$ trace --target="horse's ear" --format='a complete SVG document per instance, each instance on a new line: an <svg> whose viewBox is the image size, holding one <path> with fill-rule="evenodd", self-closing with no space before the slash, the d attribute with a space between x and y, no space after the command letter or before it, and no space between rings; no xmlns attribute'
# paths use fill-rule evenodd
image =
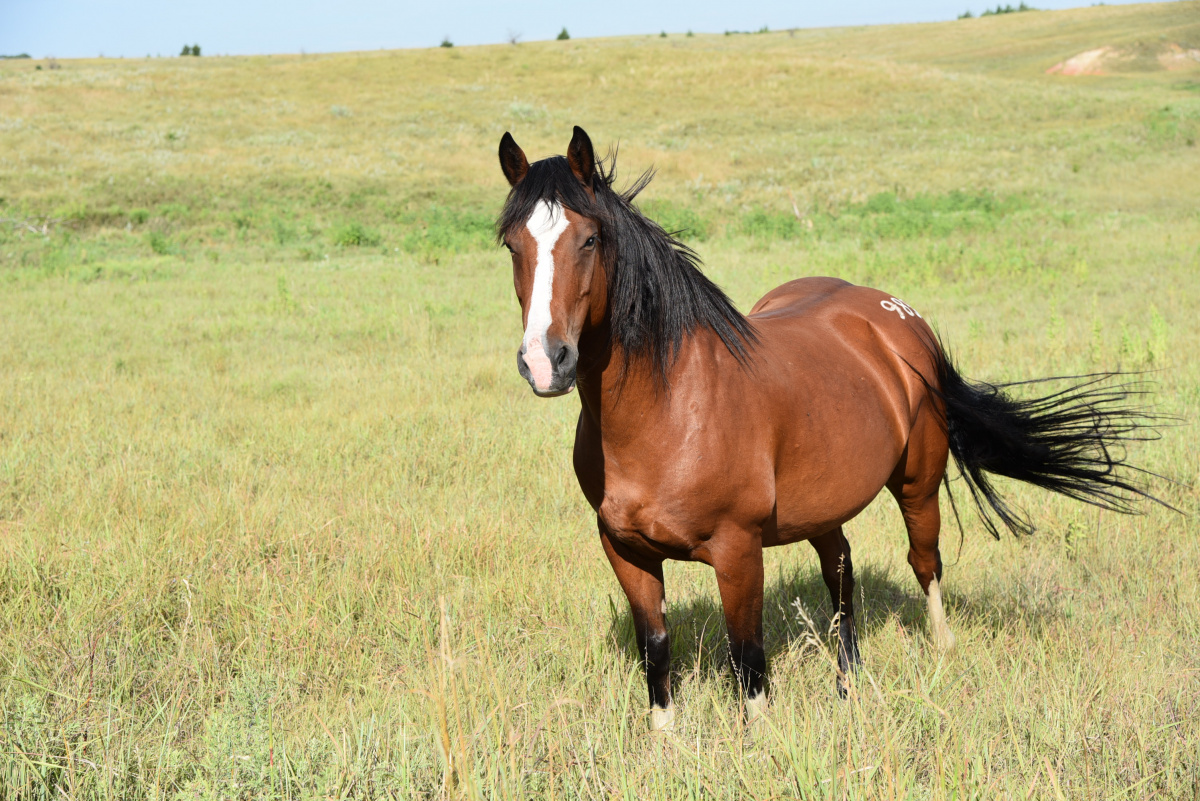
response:
<svg viewBox="0 0 1200 801"><path fill-rule="evenodd" d="M514 186L524 178L528 170L529 165L523 150L519 147L510 133L506 132L501 139L499 147L499 159L502 170L510 185Z"/></svg>
<svg viewBox="0 0 1200 801"><path fill-rule="evenodd" d="M567 152L567 161L573 173L586 187L591 188L595 167L595 159L592 143L587 133L580 126L575 126L572 139Z"/></svg>

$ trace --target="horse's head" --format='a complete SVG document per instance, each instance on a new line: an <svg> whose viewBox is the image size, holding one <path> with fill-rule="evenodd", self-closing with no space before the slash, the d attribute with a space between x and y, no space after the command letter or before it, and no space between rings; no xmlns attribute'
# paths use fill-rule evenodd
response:
<svg viewBox="0 0 1200 801"><path fill-rule="evenodd" d="M523 312L524 334L518 354L518 369L537 395L546 397L564 394L575 388L580 335L603 322L606 286L602 258L600 212L595 195L596 163L590 138L577 126L565 157L557 156L529 164L524 153L508 132L498 146L501 167L512 188L499 224L500 241L511 251L515 290Z"/></svg>

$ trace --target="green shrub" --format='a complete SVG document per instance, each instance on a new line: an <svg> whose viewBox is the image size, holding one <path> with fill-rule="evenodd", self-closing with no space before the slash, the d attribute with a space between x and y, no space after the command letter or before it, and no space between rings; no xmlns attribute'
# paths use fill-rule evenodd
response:
<svg viewBox="0 0 1200 801"><path fill-rule="evenodd" d="M75 229L88 229L107 226L122 226L127 220L127 215L124 209L118 206L110 206L103 208L97 208L79 204L73 204L55 209L51 216L70 223Z"/></svg>
<svg viewBox="0 0 1200 801"><path fill-rule="evenodd" d="M879 193L862 202L848 205L837 214L822 212L815 213L802 221L793 214L757 209L743 215L739 227L741 233L755 238L772 239L793 239L809 232L822 239L862 236L885 239L910 239L924 236L943 237L957 231L995 228L1000 220L1028 206L1027 202L1019 196L1001 198L990 192L970 193L957 190L941 195L924 194L903 198L892 192Z"/></svg>
<svg viewBox="0 0 1200 801"><path fill-rule="evenodd" d="M292 241L296 236L296 231L293 225L283 219L277 217L272 220L272 228L276 245L285 245Z"/></svg>
<svg viewBox="0 0 1200 801"><path fill-rule="evenodd" d="M740 227L741 233L757 239L791 239L800 237L806 230L801 221L792 214L756 209L742 216Z"/></svg>
<svg viewBox="0 0 1200 801"><path fill-rule="evenodd" d="M1007 14L1029 11L1035 11L1036 9L1027 5L1023 0L1016 8L1010 5L1000 6L999 4L994 10L990 9L985 10L981 15L982 17Z"/></svg>
<svg viewBox="0 0 1200 801"><path fill-rule="evenodd" d="M158 255L169 255L173 252L173 248L168 237L157 231L152 231L147 234L147 242L154 253Z"/></svg>
<svg viewBox="0 0 1200 801"><path fill-rule="evenodd" d="M337 229L332 236L334 244L341 247L378 246L382 241L381 236L376 232L367 228L358 222L350 222Z"/></svg>
<svg viewBox="0 0 1200 801"><path fill-rule="evenodd" d="M656 222L665 230L676 235L681 239L687 241L706 241L710 233L710 226L708 221L698 213L689 207L674 204L667 201L653 200L641 204L641 210L648 217Z"/></svg>
<svg viewBox="0 0 1200 801"><path fill-rule="evenodd" d="M570 36L566 27L564 26L556 38L558 40L569 40Z"/></svg>
<svg viewBox="0 0 1200 801"><path fill-rule="evenodd" d="M469 252L493 246L495 241L494 215L480 211L441 206L432 206L415 213L401 214L399 221L405 230L398 244L402 250L426 257L433 257L441 254Z"/></svg>
<svg viewBox="0 0 1200 801"><path fill-rule="evenodd" d="M999 198L991 192L969 193L956 190L949 193L938 195L923 194L901 199L895 193L880 193L859 204L851 204L837 220L832 221L832 226L851 233L873 235L881 238L900 239L922 236L945 236L955 231L984 228L993 229L997 221L1011 213L1025 207L1025 201L1018 197Z"/></svg>
<svg viewBox="0 0 1200 801"><path fill-rule="evenodd" d="M187 204L171 202L159 205L157 210L160 216L168 220L180 222L188 222L193 215L191 209Z"/></svg>

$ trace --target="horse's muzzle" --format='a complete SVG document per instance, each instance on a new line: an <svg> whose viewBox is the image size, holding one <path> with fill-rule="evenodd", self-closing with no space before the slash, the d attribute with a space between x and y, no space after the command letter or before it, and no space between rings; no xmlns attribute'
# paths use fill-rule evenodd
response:
<svg viewBox="0 0 1200 801"><path fill-rule="evenodd" d="M517 363L519 372L529 383L535 394L541 397L553 397L571 392L575 388L578 352L575 347L548 337L545 339L548 346L544 348L540 339L535 339L527 346L523 344L518 353Z"/></svg>

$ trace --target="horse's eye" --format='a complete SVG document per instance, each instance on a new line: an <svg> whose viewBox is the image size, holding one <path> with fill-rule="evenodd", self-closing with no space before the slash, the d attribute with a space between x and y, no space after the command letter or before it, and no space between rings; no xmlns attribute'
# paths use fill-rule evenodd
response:
<svg viewBox="0 0 1200 801"><path fill-rule="evenodd" d="M509 243L505 240L506 241L502 241L502 245L512 254L513 250Z"/></svg>
<svg viewBox="0 0 1200 801"><path fill-rule="evenodd" d="M585 249L593 247L596 244L597 238L595 235L591 235L586 241L583 246Z"/></svg>

